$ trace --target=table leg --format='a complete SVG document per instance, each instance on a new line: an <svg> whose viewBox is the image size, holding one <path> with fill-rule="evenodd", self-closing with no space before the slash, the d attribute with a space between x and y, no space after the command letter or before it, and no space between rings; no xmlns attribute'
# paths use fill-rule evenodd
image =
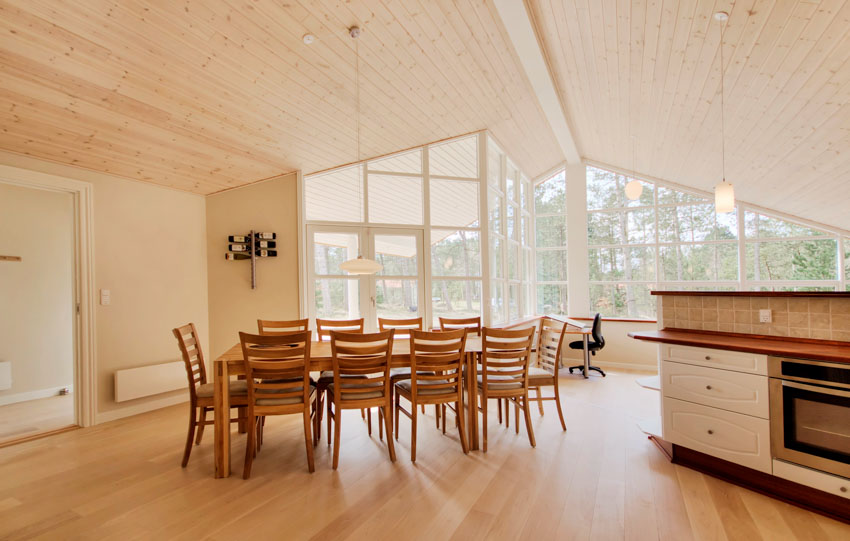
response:
<svg viewBox="0 0 850 541"><path fill-rule="evenodd" d="M589 344L589 338L588 334L583 334L583 343L584 365L584 370L583 375L586 380L589 376L590 359Z"/></svg>
<svg viewBox="0 0 850 541"><path fill-rule="evenodd" d="M230 408L229 397L229 373L228 362L215 362L214 367L214 442L215 478L230 477Z"/></svg>
<svg viewBox="0 0 850 541"><path fill-rule="evenodd" d="M477 382L477 358L475 352L468 352L466 356L467 360L467 381L468 391L467 395L468 421L469 446L470 450L479 450L478 413Z"/></svg>

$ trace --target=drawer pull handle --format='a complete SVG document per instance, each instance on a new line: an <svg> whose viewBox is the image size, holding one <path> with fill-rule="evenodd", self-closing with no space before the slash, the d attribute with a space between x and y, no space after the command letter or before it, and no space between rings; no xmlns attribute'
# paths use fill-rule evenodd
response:
<svg viewBox="0 0 850 541"><path fill-rule="evenodd" d="M711 390L712 388L712 386L710 385L706 385L706 390Z"/></svg>
<svg viewBox="0 0 850 541"><path fill-rule="evenodd" d="M706 362L707 361L711 360L711 357L707 355L705 357Z"/></svg>
<svg viewBox="0 0 850 541"><path fill-rule="evenodd" d="M848 492L848 488L844 486L842 486L841 488L840 486L840 491L844 493Z"/></svg>
<svg viewBox="0 0 850 541"><path fill-rule="evenodd" d="M714 433L715 432L711 429L710 429L706 432L710 435L713 435Z"/></svg>

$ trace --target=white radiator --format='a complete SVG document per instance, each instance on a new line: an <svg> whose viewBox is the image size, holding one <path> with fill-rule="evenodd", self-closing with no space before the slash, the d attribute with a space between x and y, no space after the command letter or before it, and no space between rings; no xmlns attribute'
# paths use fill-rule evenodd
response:
<svg viewBox="0 0 850 541"><path fill-rule="evenodd" d="M116 371L114 375L115 397L115 402L121 402L186 388L188 384L183 360Z"/></svg>

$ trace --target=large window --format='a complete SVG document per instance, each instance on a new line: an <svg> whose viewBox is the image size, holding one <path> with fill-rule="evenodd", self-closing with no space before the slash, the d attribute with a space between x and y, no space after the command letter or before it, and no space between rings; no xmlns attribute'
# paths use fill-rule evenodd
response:
<svg viewBox="0 0 850 541"><path fill-rule="evenodd" d="M535 227L536 281L537 314L551 314L568 315L567 302L567 249L566 182L565 175L563 170L535 186L534 193Z"/></svg>

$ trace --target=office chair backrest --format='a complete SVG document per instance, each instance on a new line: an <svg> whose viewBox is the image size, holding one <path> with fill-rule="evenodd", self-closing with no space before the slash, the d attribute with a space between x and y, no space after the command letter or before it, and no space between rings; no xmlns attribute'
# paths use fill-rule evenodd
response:
<svg viewBox="0 0 850 541"><path fill-rule="evenodd" d="M594 318L592 326L591 332L593 339L598 345L598 349L602 349L605 344L604 338L601 333L601 314L597 313Z"/></svg>

